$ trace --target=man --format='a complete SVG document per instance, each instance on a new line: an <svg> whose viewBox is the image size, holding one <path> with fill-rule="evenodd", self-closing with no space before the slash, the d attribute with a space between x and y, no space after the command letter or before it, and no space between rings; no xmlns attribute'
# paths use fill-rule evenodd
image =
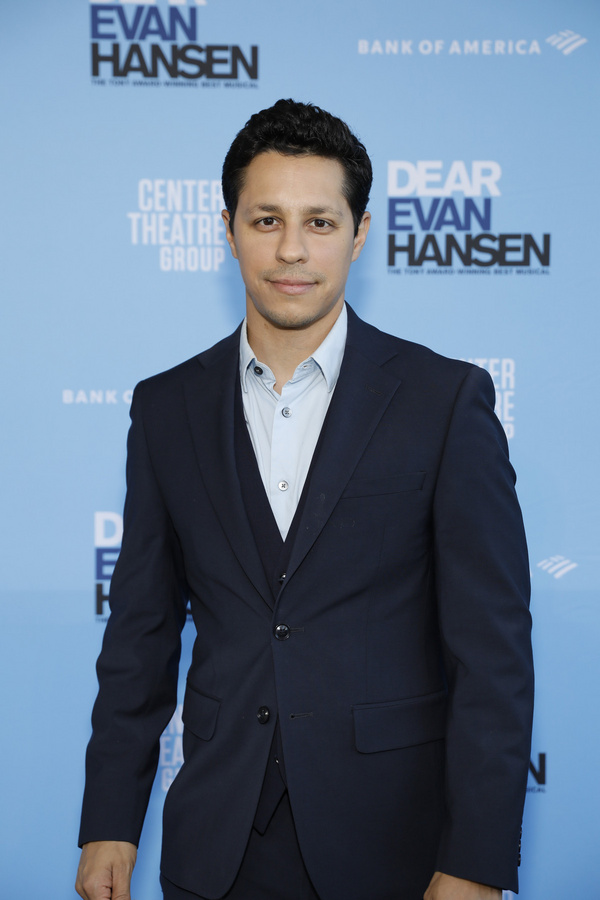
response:
<svg viewBox="0 0 600 900"><path fill-rule="evenodd" d="M197 634L184 700L184 764L165 800L161 883L166 900L267 900L491 900L516 887L520 826L529 756L532 682L527 555L504 434L494 414L493 386L486 372L377 331L359 320L343 300L348 270L363 248L369 227L370 162L363 146L340 120L313 106L283 100L252 117L233 142L222 169L227 239L246 286L246 319L236 333L189 362L138 385L132 405L124 541L111 588L111 611L98 668L100 684L88 757L77 890L87 900L129 898L129 881L156 764L158 740L175 707L180 633L189 596Z"/></svg>

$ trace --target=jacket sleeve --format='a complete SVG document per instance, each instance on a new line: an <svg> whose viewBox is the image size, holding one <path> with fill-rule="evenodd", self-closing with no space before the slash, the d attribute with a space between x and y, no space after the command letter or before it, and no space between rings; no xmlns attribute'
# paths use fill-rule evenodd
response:
<svg viewBox="0 0 600 900"><path fill-rule="evenodd" d="M145 384L141 382L134 393L128 442L127 481L122 548L113 575L110 592L110 613L97 666L99 689L92 716L93 731L86 755L86 781L79 843L97 840L120 840L138 843L159 756L159 739L175 708L181 630L185 622L186 604L179 545L154 472L146 440L142 410Z"/></svg>
<svg viewBox="0 0 600 900"><path fill-rule="evenodd" d="M483 369L471 367L459 390L448 429L435 492L434 507L435 572L438 612L449 694L449 706L446 735L446 821L436 867L446 873L516 892L521 823L529 761L533 698L533 672L530 635L529 594L529 568L522 518L514 488L515 481L504 432L494 412L494 390L490 377Z"/></svg>

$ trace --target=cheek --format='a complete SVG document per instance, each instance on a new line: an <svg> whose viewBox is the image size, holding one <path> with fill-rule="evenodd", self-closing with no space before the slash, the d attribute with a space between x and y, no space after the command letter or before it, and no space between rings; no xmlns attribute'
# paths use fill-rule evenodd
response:
<svg viewBox="0 0 600 900"><path fill-rule="evenodd" d="M266 268L273 265L273 249L264 241L249 242L245 241L243 247L239 251L238 259L242 270L252 277L257 275Z"/></svg>
<svg viewBox="0 0 600 900"><path fill-rule="evenodd" d="M237 258L239 265L241 274L245 280L253 278L256 272L260 267L256 255L248 252L246 247L243 252L237 254Z"/></svg>
<svg viewBox="0 0 600 900"><path fill-rule="evenodd" d="M332 244L325 247L317 247L313 255L313 259L316 265L322 269L328 276L332 280L338 280L346 268L346 258L347 254L345 246L334 245Z"/></svg>

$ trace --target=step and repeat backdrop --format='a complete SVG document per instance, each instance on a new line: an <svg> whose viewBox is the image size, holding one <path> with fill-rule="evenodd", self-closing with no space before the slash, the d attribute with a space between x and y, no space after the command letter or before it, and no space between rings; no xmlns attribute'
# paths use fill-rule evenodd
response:
<svg viewBox="0 0 600 900"><path fill-rule="evenodd" d="M306 0L294 4L265 0L159 0L153 3L32 0L4 5L1 14L2 168L2 434L3 562L0 568L2 697L1 841L3 895L11 898L72 897L84 754L96 684L94 666L108 613L107 593L121 542L125 447L130 399L135 382L198 353L234 329L244 314L244 291L221 224L220 167L234 134L253 112L283 96L316 103L347 120L363 140L373 160L372 225L366 249L352 270L346 298L363 318L388 331L487 368L497 388L497 412L509 439L529 539L537 668L537 706L524 825L520 896L527 900L598 896L596 868L600 782L598 775L600 645L598 267L600 8L596 0L516 0L476 4L468 0ZM162 738L159 767L133 883L133 900L158 900L160 817L164 795L182 763L180 708ZM184 666L193 636L185 626Z"/></svg>

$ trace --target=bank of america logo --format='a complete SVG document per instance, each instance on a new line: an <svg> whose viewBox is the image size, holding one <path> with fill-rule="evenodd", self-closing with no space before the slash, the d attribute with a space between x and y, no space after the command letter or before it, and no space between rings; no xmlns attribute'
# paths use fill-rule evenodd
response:
<svg viewBox="0 0 600 900"><path fill-rule="evenodd" d="M565 55L570 54L587 42L587 39L576 33L570 30L564 30L547 38L546 42L550 44Z"/></svg>
<svg viewBox="0 0 600 900"><path fill-rule="evenodd" d="M537 567L545 571L556 579L562 578L570 571L578 567L578 564L560 555L556 555L542 561L537 564Z"/></svg>

